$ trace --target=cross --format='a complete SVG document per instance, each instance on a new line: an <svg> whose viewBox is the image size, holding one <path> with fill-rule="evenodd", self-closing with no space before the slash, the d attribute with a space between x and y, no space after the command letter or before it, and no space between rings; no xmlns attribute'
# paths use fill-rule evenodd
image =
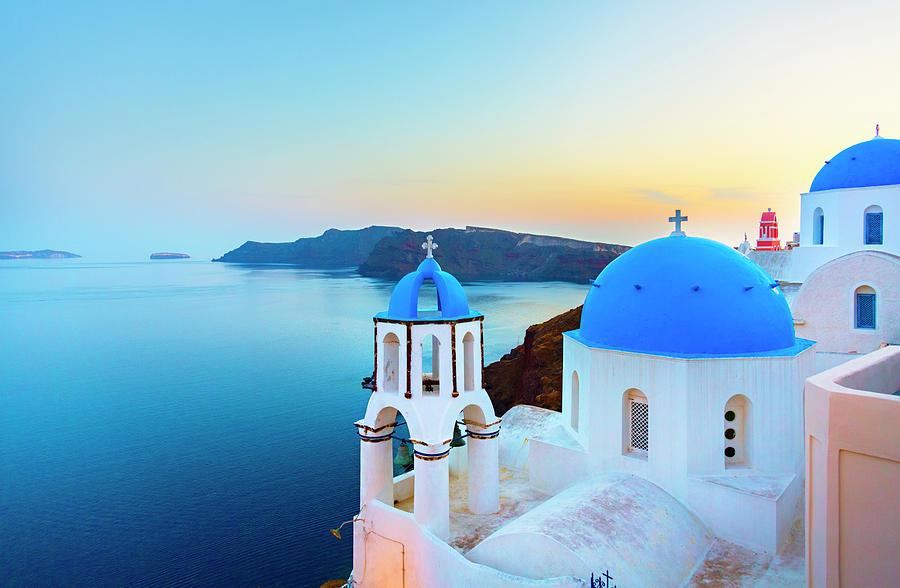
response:
<svg viewBox="0 0 900 588"><path fill-rule="evenodd" d="M422 248L426 249L427 253L426 258L433 258L433 250L438 248L438 244L433 242L433 238L432 235L428 235L426 239L426 243L422 243Z"/></svg>
<svg viewBox="0 0 900 588"><path fill-rule="evenodd" d="M685 236L685 233L681 229L681 223L688 220L688 216L681 216L681 209L676 209L674 217L669 217L669 222L675 223L675 231L672 232L670 236Z"/></svg>

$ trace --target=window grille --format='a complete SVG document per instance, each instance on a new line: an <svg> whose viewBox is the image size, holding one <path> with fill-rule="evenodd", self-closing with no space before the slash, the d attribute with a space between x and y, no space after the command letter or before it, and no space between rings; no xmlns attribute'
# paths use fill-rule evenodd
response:
<svg viewBox="0 0 900 588"><path fill-rule="evenodd" d="M883 213L878 212L876 213L865 213L865 244L883 244Z"/></svg>
<svg viewBox="0 0 900 588"><path fill-rule="evenodd" d="M856 328L876 329L876 295L868 293L856 293Z"/></svg>
<svg viewBox="0 0 900 588"><path fill-rule="evenodd" d="M649 409L646 399L631 398L630 403L630 439L629 450L637 453L647 454L649 449Z"/></svg>

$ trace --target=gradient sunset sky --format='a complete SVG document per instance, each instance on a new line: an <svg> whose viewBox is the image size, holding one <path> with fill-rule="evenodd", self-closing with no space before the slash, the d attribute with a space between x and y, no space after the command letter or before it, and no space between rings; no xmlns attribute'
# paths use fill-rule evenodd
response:
<svg viewBox="0 0 900 588"><path fill-rule="evenodd" d="M98 259L145 259L152 251L179 251L206 260L248 241L289 241L334 227L351 229L378 223L424 229L472 224L633 245L671 231L665 219L679 207L690 217L686 232L736 245L747 231L753 239L762 209L776 209L784 237L799 229L799 199L825 160L847 146L871 138L877 121L885 137L900 138L900 1L875 2L463 2L149 3L3 2L0 17L0 249L60 248Z"/></svg>

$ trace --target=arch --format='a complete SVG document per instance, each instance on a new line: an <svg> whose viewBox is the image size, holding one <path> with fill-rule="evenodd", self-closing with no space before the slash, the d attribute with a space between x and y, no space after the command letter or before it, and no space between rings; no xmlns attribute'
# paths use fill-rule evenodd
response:
<svg viewBox="0 0 900 588"><path fill-rule="evenodd" d="M821 207L817 207L813 212L813 216L812 235L813 235L812 242L813 245L820 245L824 243L824 223L825 219L823 210Z"/></svg>
<svg viewBox="0 0 900 588"><path fill-rule="evenodd" d="M420 353L422 361L422 392L423 396L434 395L440 395L440 369L441 343L438 335L426 334L423 338L420 344Z"/></svg>
<svg viewBox="0 0 900 588"><path fill-rule="evenodd" d="M475 387L475 361L474 338L472 332L467 332L463 338L463 387L466 392L474 391Z"/></svg>
<svg viewBox="0 0 900 588"><path fill-rule="evenodd" d="M570 410L571 416L571 426L573 430L577 431L579 427L579 395L580 391L579 386L579 377L577 371L573 370L571 378L571 391L570 395L571 401L571 406Z"/></svg>
<svg viewBox="0 0 900 588"><path fill-rule="evenodd" d="M736 467L747 467L751 465L752 429L752 403L749 398L741 394L735 394L725 404L723 412L723 434L724 440L723 457L726 469Z"/></svg>
<svg viewBox="0 0 900 588"><path fill-rule="evenodd" d="M864 243L867 245L883 245L883 231L884 227L883 218L883 211L881 207L877 205L871 205L864 210Z"/></svg>
<svg viewBox="0 0 900 588"><path fill-rule="evenodd" d="M854 326L858 329L868 329L872 330L876 329L876 302L877 304L876 292L871 286L865 285L857 287L854 293Z"/></svg>
<svg viewBox="0 0 900 588"><path fill-rule="evenodd" d="M382 380L383 384L382 389L386 392L399 392L400 371L399 367L400 361L400 342L398 337L394 332L390 332L385 335L382 342L383 346L382 353Z"/></svg>
<svg viewBox="0 0 900 588"><path fill-rule="evenodd" d="M638 389L630 388L623 393L623 454L631 456L647 459L649 453L650 435L649 403L646 395Z"/></svg>

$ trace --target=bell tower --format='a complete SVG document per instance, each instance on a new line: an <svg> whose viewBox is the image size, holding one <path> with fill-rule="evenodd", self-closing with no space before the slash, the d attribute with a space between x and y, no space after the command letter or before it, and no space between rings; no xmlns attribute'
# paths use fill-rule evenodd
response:
<svg viewBox="0 0 900 588"><path fill-rule="evenodd" d="M406 441L413 448L414 514L415 521L445 541L449 537L450 487L449 457L452 443L466 437L468 492L468 510L479 515L499 511L499 440L500 424L482 382L483 358L483 314L470 310L464 290L456 278L441 269L433 254L437 246L430 234L422 246L427 254L416 270L403 277L394 288L387 311L374 315L374 379L365 417L355 423L360 439L360 508L375 500L391 507L395 502L391 439ZM419 292L426 280L432 282L437 292L437 308L419 308ZM354 558L362 551L361 534L355 533Z"/></svg>

